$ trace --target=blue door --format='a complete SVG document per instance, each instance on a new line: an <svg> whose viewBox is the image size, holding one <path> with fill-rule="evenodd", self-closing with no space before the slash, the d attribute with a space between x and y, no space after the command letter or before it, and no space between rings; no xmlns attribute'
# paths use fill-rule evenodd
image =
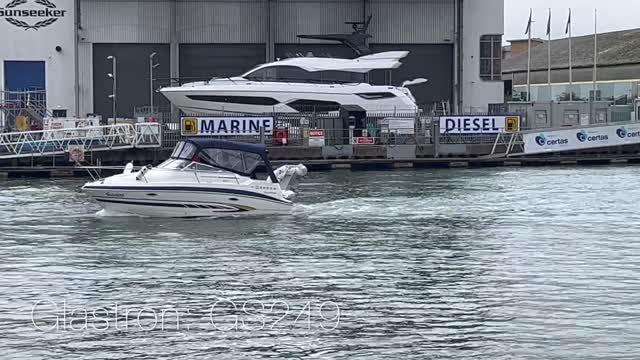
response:
<svg viewBox="0 0 640 360"><path fill-rule="evenodd" d="M5 91L46 90L45 62L43 61L4 61L4 87Z"/></svg>

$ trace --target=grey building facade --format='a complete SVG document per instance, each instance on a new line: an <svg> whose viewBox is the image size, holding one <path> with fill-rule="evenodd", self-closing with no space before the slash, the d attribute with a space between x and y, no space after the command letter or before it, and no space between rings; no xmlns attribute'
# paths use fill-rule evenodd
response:
<svg viewBox="0 0 640 360"><path fill-rule="evenodd" d="M149 54L155 53L158 66L154 72L154 88L191 81L238 75L259 64L293 56L325 56L353 58L354 52L340 43L299 38L298 35L348 33L353 30L346 22L363 21L371 15L369 47L375 52L394 50L409 50L410 54L403 62L403 67L390 71L373 72L369 77L371 83L400 85L405 79L426 78L430 81L411 88L419 104L427 108L436 103L449 102L452 112L485 111L489 103L503 103L503 84L499 76L501 54L485 39L493 39L496 43L502 38L504 8L502 0L166 0L50 0L56 7L66 11L66 18L36 32L17 28L0 21L0 30L11 36L16 45L0 50L1 60L37 60L46 64L46 86L49 108L65 107L71 115L83 116L89 112L111 117L112 80L106 76L112 71L111 55L117 59L118 117L131 117L136 107L150 104ZM160 94L154 93L154 104L166 111L171 106ZM63 44L61 52L48 47L57 43ZM39 8L38 2L30 1L23 6ZM0 71L0 86L5 86L5 75Z"/></svg>

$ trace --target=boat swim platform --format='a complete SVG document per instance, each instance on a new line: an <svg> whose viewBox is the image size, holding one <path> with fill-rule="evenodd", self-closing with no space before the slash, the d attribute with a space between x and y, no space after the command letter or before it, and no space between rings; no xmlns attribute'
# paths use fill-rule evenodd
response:
<svg viewBox="0 0 640 360"><path fill-rule="evenodd" d="M342 170L357 171L383 171L417 169L458 169L481 168L522 167L564 166L588 166L626 164L640 164L640 154L627 155L613 154L595 154L590 156L582 155L548 156L509 158L472 158L456 157L426 158L409 160L403 159L357 159L275 160L271 162L274 167L286 164L301 163L308 167L310 171L338 171ZM61 177L72 178L86 178L90 176L87 169L70 165L61 160L58 165L39 165L19 164L15 166L0 167L0 179L15 178L57 178ZM100 176L108 176L122 172L122 166L106 166L101 169ZM133 161L137 166L141 166L145 163Z"/></svg>

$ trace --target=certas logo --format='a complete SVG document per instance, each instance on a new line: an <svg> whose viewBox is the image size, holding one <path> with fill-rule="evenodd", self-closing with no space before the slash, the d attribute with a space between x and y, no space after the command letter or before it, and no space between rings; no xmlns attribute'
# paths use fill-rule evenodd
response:
<svg viewBox="0 0 640 360"><path fill-rule="evenodd" d="M545 134L541 134L537 136L536 135L535 142L540 146L550 146L561 145L565 145L569 143L569 139L563 138L549 138L544 135Z"/></svg>
<svg viewBox="0 0 640 360"><path fill-rule="evenodd" d="M608 135L597 135L593 136L588 134L584 129L576 134L577 138L580 142L589 142L606 141L609 139Z"/></svg>
<svg viewBox="0 0 640 360"><path fill-rule="evenodd" d="M619 137L623 139L626 138L635 138L640 137L640 131L630 131L623 127L620 128L615 131L618 136Z"/></svg>
<svg viewBox="0 0 640 360"><path fill-rule="evenodd" d="M13 0L7 4L4 8L0 7L0 17L4 17L7 22L17 27L27 30L31 29L38 30L53 24L60 18L65 16L66 10L57 9L56 5L52 2L48 0L33 0L32 2L45 8L24 8L24 5L28 3L28 0Z"/></svg>

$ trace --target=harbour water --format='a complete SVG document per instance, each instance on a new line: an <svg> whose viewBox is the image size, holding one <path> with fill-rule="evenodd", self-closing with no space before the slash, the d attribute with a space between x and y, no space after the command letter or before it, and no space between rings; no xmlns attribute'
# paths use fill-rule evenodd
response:
<svg viewBox="0 0 640 360"><path fill-rule="evenodd" d="M98 206L78 191L81 180L1 180L0 191L0 357L15 359L56 358L146 358L150 359L235 358L340 358L347 359L436 358L521 359L525 358L630 359L640 358L640 211L639 166L537 168L313 173L302 183L299 203L291 216L224 219L177 220L98 216Z"/></svg>

